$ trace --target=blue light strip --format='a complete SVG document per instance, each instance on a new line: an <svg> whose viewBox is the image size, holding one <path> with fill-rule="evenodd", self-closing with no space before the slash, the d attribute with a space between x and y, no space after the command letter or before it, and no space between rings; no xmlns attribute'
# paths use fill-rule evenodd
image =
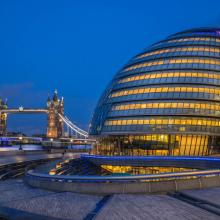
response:
<svg viewBox="0 0 220 220"><path fill-rule="evenodd" d="M15 138L3 137L2 138L1 136L0 141L6 141L15 140Z"/></svg>
<svg viewBox="0 0 220 220"><path fill-rule="evenodd" d="M182 156L110 156L92 155L81 155L81 158L84 159L98 159L115 160L138 160L136 159L143 160L187 160L204 161L219 161L220 163L220 158L212 157L200 157Z"/></svg>

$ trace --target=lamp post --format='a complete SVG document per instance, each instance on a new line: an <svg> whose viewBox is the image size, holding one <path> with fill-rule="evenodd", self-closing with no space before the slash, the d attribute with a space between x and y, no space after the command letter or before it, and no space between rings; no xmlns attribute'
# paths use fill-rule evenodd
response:
<svg viewBox="0 0 220 220"><path fill-rule="evenodd" d="M53 144L53 138L51 138L50 141L50 151L51 151Z"/></svg>
<svg viewBox="0 0 220 220"><path fill-rule="evenodd" d="M22 147L22 143L23 137L21 136L19 137L19 141L20 147L19 145L19 150L23 150Z"/></svg>
<svg viewBox="0 0 220 220"><path fill-rule="evenodd" d="M73 139L70 139L71 145L71 150L72 148Z"/></svg>
<svg viewBox="0 0 220 220"><path fill-rule="evenodd" d="M87 148L87 140L85 140L85 152Z"/></svg>

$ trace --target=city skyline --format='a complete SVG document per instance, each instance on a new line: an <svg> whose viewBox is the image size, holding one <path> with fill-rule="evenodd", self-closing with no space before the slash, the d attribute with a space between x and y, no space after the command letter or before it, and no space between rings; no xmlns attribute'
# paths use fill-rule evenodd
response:
<svg viewBox="0 0 220 220"><path fill-rule="evenodd" d="M0 6L0 25L2 33L0 37L0 71L3 76L0 85L0 95L3 99L7 98L10 107L42 107L45 103L47 96L57 89L60 95L65 97L65 110L68 116L81 127L87 128L100 94L114 75L128 59L148 45L166 37L171 34L185 29L203 26L219 26L220 20L218 9L219 2L215 1L211 4L204 0L202 1L186 1L182 6L175 1L157 2L138 1L138 5L132 1L114 1L96 1L92 3L88 1L81 3L69 1L62 2L58 1L21 1L1 1ZM9 119L9 130L34 133L43 133L47 117L39 115L16 116L12 115ZM24 119L27 125L23 125Z"/></svg>

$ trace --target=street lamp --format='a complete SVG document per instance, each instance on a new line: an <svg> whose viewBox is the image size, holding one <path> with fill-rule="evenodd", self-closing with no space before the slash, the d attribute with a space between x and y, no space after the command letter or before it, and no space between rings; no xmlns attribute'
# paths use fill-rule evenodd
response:
<svg viewBox="0 0 220 220"><path fill-rule="evenodd" d="M52 146L53 142L53 138L51 138L50 141L50 149L51 151L53 144Z"/></svg>
<svg viewBox="0 0 220 220"><path fill-rule="evenodd" d="M85 140L85 152L87 149L87 140Z"/></svg>
<svg viewBox="0 0 220 220"><path fill-rule="evenodd" d="M19 138L20 147L19 145L19 150L23 150L22 147L22 143L23 137L21 135Z"/></svg>
<svg viewBox="0 0 220 220"><path fill-rule="evenodd" d="M71 150L72 148L73 139L70 139L71 145Z"/></svg>

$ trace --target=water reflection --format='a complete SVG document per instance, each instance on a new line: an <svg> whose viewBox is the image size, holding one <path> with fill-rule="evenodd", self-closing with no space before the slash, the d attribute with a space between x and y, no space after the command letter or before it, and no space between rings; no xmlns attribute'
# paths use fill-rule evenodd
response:
<svg viewBox="0 0 220 220"><path fill-rule="evenodd" d="M31 145L22 145L22 149L25 150L43 150L43 147L40 145L33 145L29 144ZM0 146L0 151L10 151L19 150L20 145L15 145L11 146Z"/></svg>
<svg viewBox="0 0 220 220"><path fill-rule="evenodd" d="M92 146L91 145L74 145L66 147L69 149L79 149L77 150L82 149L88 150L92 149Z"/></svg>
<svg viewBox="0 0 220 220"><path fill-rule="evenodd" d="M22 150L42 150L44 149L43 146L39 145L35 145L29 144L31 145L22 145ZM65 148L70 149L85 150L89 150L93 147L90 145L71 145L73 146L68 146ZM0 146L0 151L10 151L19 150L20 145L15 145L11 146Z"/></svg>

